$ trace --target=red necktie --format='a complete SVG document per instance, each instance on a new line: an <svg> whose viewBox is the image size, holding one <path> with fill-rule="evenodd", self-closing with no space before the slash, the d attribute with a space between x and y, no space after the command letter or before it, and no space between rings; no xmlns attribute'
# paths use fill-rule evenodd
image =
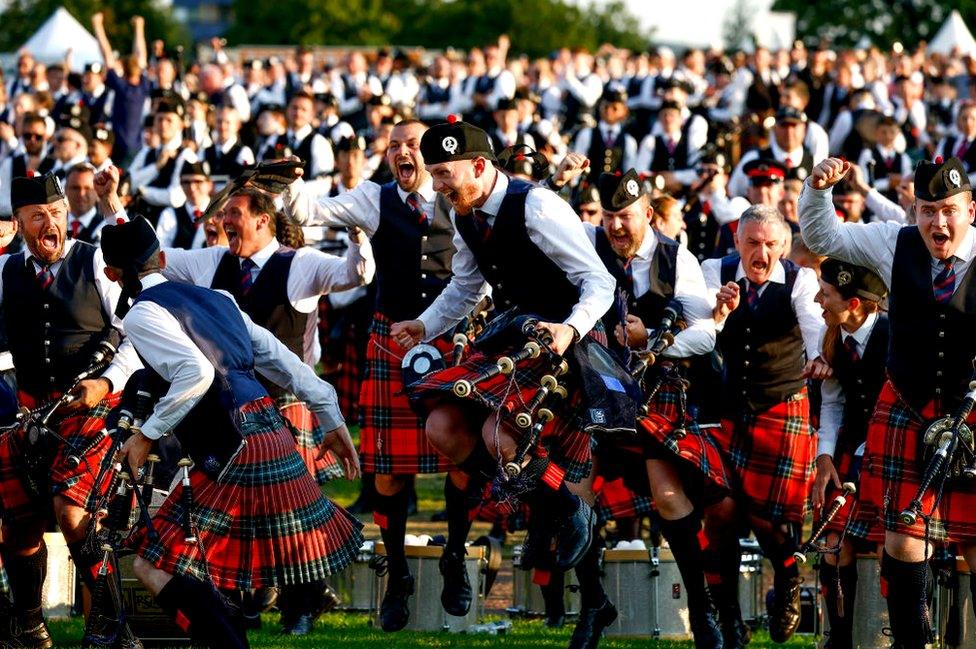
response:
<svg viewBox="0 0 976 649"><path fill-rule="evenodd" d="M419 193L413 192L407 196L406 203L416 217L418 224L425 227L428 223L427 218L421 206Z"/></svg>
<svg viewBox="0 0 976 649"><path fill-rule="evenodd" d="M858 351L858 345L856 340L851 336L847 336L844 341L844 345L850 360L855 363L859 361L861 357Z"/></svg>
<svg viewBox="0 0 976 649"><path fill-rule="evenodd" d="M956 157L960 158L964 157L969 148L969 144L968 140L963 140L956 152Z"/></svg>
<svg viewBox="0 0 976 649"><path fill-rule="evenodd" d="M39 270L36 275L37 282L41 290L46 290L50 287L54 280L54 276L50 269L50 265L41 265Z"/></svg>
<svg viewBox="0 0 976 649"><path fill-rule="evenodd" d="M79 234L81 230L81 223L79 219L73 217L71 224L71 238L77 239Z"/></svg>
<svg viewBox="0 0 976 649"><path fill-rule="evenodd" d="M793 168L793 163L790 157L788 156L787 156L784 161L785 166L789 169Z"/></svg>

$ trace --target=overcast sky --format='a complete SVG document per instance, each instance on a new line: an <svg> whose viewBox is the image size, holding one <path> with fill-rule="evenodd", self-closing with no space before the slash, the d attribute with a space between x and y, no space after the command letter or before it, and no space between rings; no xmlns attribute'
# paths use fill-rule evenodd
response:
<svg viewBox="0 0 976 649"><path fill-rule="evenodd" d="M655 40L667 42L710 44L721 44L723 24L729 11L736 7L736 0L625 0L631 11L641 19L644 27L656 27ZM772 4L773 0L747 0L753 13L765 13Z"/></svg>

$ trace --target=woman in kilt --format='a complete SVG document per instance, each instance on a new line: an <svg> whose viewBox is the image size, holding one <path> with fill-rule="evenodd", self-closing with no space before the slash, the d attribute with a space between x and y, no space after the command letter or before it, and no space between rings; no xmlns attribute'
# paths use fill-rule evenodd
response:
<svg viewBox="0 0 976 649"><path fill-rule="evenodd" d="M800 620L800 589L802 582L793 554L797 549L800 528L809 507L817 440L810 422L805 376L807 360L818 358L823 326L821 311L814 300L818 287L815 273L784 259L788 224L775 208L754 204L740 216L736 233L736 254L704 262L702 268L708 287L718 293L713 313L718 331L718 345L725 361L721 392L721 424L712 434L722 452L737 508L714 508L706 514L707 570L719 608L726 649L746 645L750 634L742 621L738 603L739 552L738 535L742 520L751 529L773 566L775 595L770 614L770 637L777 643L791 638Z"/></svg>
<svg viewBox="0 0 976 649"><path fill-rule="evenodd" d="M390 332L400 346L408 349L422 340L431 340L454 327L477 303L490 285L496 310L538 316L537 330L551 335L550 351L561 357L579 337L588 335L612 303L613 281L590 246L578 218L564 201L547 189L509 178L496 169L489 136L482 130L463 122L452 121L431 127L423 136L420 148L436 189L452 202L456 249L451 283L418 319L396 323ZM479 505L483 486L497 474L499 462L512 459L522 432L503 420L500 410L520 408L531 400L543 375L554 371L549 350L516 365L514 373L477 383L471 400L449 396L456 380L472 380L497 364L498 352L477 352L457 366L433 373L409 389L427 412L427 438L462 470L468 479L448 482L446 496L449 536L440 567L445 582L440 598L448 614L465 615L473 595L464 566L464 545L470 526L469 513ZM571 384L567 397L553 406L554 419L542 431L542 446L547 449L549 462L533 497L538 500L532 510L549 514L548 538L556 533L555 567L563 570L575 564L589 546L592 518L590 507L571 492L566 483L582 481L590 472L590 438L580 429L581 393ZM533 530L541 524L534 516Z"/></svg>
<svg viewBox="0 0 976 649"><path fill-rule="evenodd" d="M210 447L204 462L197 457L189 479L193 494L190 511L184 510L183 484L174 489L154 518L155 539L142 528L130 540L138 556L134 567L137 576L176 621L188 622L191 635L205 645L227 647L247 647L246 635L239 621L229 613L219 591L296 585L320 581L341 570L354 559L362 542L361 524L325 498L295 448L295 440L271 397L255 376L255 371L307 402L327 432L320 453L333 450L350 478L358 474L358 458L336 403L336 392L284 345L240 311L229 295L190 285L166 281L159 272L166 264L149 222L141 218L103 229L102 247L107 263L106 275L123 285L123 299L136 298L122 321L133 326L132 342L147 366L171 385L149 418L125 443L120 454L134 468L144 463L153 440L173 430L183 441L207 433L210 443L228 436L244 441L233 453ZM192 417L193 429L180 425ZM188 521L193 538L184 530Z"/></svg>
<svg viewBox="0 0 976 649"><path fill-rule="evenodd" d="M922 438L932 420L955 414L972 378L976 341L972 334L976 321L976 282L971 281L976 253L976 231L972 226L976 212L970 181L959 158L919 163L915 171L915 226L901 227L895 223L841 224L833 214L830 189L850 172L851 163L830 157L815 167L801 194L799 211L802 233L811 250L866 267L877 273L889 286L889 345L886 380L868 426L862 485L877 505L886 530L882 563L882 593L886 594L894 645L902 649L920 649L932 641L931 617L928 606L928 568L925 561L931 554L931 542L955 543L971 569L976 571L976 489L971 481L937 478L934 486L922 493L920 515L903 520L901 514L914 500L934 448ZM967 420L972 427L976 419L972 413Z"/></svg>

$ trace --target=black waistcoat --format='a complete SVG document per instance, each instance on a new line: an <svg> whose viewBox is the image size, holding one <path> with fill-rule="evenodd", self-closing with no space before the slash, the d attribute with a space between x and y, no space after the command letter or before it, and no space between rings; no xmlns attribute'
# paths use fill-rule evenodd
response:
<svg viewBox="0 0 976 649"><path fill-rule="evenodd" d="M528 192L534 185L524 181L511 179L489 235L484 239L476 229L471 215L460 215L455 218L457 230L471 251L483 277L491 286L494 303L501 312L515 306L523 313L535 314L548 321L561 322L567 318L579 299L579 289L570 282L565 272L530 240L525 221L525 205Z"/></svg>
<svg viewBox="0 0 976 649"><path fill-rule="evenodd" d="M965 153L961 158L964 164L967 173L971 173L976 172L976 140L970 143ZM943 150L943 156L946 158L952 157L956 155L956 151L959 147L961 143L960 136L954 135L946 137L946 143Z"/></svg>
<svg viewBox="0 0 976 649"><path fill-rule="evenodd" d="M785 259L780 261L786 274L785 283L768 282L754 310L749 308L746 298L746 279L739 280L741 300L738 308L729 315L718 338L725 364L723 386L723 408L727 414L733 415L745 409L752 412L762 412L785 400L802 389L805 383L802 374L805 361L805 352L800 327L791 302L791 295L799 270L795 264ZM740 259L736 253L723 258L721 264L721 280L723 284L734 280Z"/></svg>
<svg viewBox="0 0 976 649"><path fill-rule="evenodd" d="M173 242L172 247L190 250L197 233L198 226L195 222L195 216L190 211L188 204L184 204L181 208L174 208L177 226L176 233Z"/></svg>
<svg viewBox="0 0 976 649"><path fill-rule="evenodd" d="M842 432L838 440L837 451L854 451L866 440L867 427L886 377L885 371L887 352L889 341L889 323L886 315L879 314L861 357L857 362L853 362L839 341L832 365L835 377L841 385L845 398Z"/></svg>
<svg viewBox="0 0 976 649"><path fill-rule="evenodd" d="M688 132L692 120L690 116L682 126L680 138L676 143L673 153L669 153L666 138L662 135L655 136L655 145L654 154L650 166L650 171L655 172L673 171L688 168Z"/></svg>
<svg viewBox="0 0 976 649"><path fill-rule="evenodd" d="M88 366L99 342L115 332L110 315L104 311L95 280L93 262L96 247L77 241L68 252L50 287L43 292L37 283L34 263L25 260L24 252L8 257L2 273L3 291L2 314L14 360L19 388L39 399L53 392L63 391L77 374Z"/></svg>
<svg viewBox="0 0 976 649"><path fill-rule="evenodd" d="M213 175L225 175L233 179L237 178L245 170L245 166L237 161L243 146L239 140L229 151L218 155L218 151L219 145L214 144L204 150L204 157L210 167L210 173Z"/></svg>
<svg viewBox="0 0 976 649"><path fill-rule="evenodd" d="M711 208L705 211L703 203L697 199L691 209L685 214L684 219L686 226L686 234L688 238L688 248L701 264L703 260L713 257L718 239L719 229L719 224L711 212Z"/></svg>
<svg viewBox="0 0 976 649"><path fill-rule="evenodd" d="M894 255L889 299L890 337L888 364L889 375L896 389L916 411L935 398L944 404L943 410L951 411L958 404L965 393L973 371L972 360L976 352L976 284L972 278L976 264L971 264L964 276L957 275L955 292L948 304L938 304L934 297L930 255L916 226L908 226L899 232Z"/></svg>
<svg viewBox="0 0 976 649"><path fill-rule="evenodd" d="M428 225L422 224L400 197L396 182L382 184L380 196L380 224L371 240L377 265L375 278L377 290L376 311L395 321L417 318L444 289L451 277L451 264L454 253L453 234L448 205L440 194L436 196L433 222Z"/></svg>
<svg viewBox="0 0 976 649"><path fill-rule="evenodd" d="M612 145L607 147L603 137L603 132L599 126L590 128L591 140L587 155L591 163L590 177L594 182L601 173L612 173L622 170L626 133L623 124L618 124L618 133Z"/></svg>
<svg viewBox="0 0 976 649"><path fill-rule="evenodd" d="M803 168L806 172L807 177L811 174L814 166L813 158L806 146L802 147L803 154L800 161L791 160L794 166ZM759 158L776 159L771 146L759 151Z"/></svg>

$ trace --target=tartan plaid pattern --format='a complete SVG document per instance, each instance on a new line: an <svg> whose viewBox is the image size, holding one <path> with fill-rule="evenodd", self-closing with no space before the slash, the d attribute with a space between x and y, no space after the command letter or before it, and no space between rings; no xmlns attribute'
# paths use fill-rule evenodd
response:
<svg viewBox="0 0 976 649"><path fill-rule="evenodd" d="M930 402L919 412L915 412L901 400L889 380L883 388L870 423L862 472L862 507L866 505L883 520L885 529L919 538L925 538L925 523L921 516L914 526L907 526L898 521L898 515L911 501L917 490L922 473L917 456L919 435L923 434L929 422L944 413L934 401ZM947 485L938 506L929 520L929 538L938 541L970 541L976 539L976 486L964 484L960 480L960 484ZM934 505L935 489L929 489L922 501L922 512L928 515ZM976 423L976 411L966 420L971 427Z"/></svg>
<svg viewBox="0 0 976 649"><path fill-rule="evenodd" d="M555 417L543 430L540 441L547 449L550 459L565 471L565 481L578 482L589 475L591 467L590 438L581 428L582 395L578 387L571 384L566 385L569 394L568 401L558 401L551 409ZM511 375L505 376L500 374L479 384L468 399L492 412L498 409L513 416L524 409L538 390L541 377L552 370L544 353L538 358L520 362ZM457 366L432 373L406 390L414 398L421 399L434 393L455 398L452 391L455 381L462 379L473 379L496 364L495 358L490 358L480 352L476 352ZM513 423L508 430L518 441L525 432Z"/></svg>
<svg viewBox="0 0 976 649"><path fill-rule="evenodd" d="M846 535L858 539L862 539L875 543L884 543L884 530L878 518L876 509L862 507L864 478L862 473L861 478L858 482L858 493L848 498L846 503L831 523L827 526L826 530L841 533L846 529ZM843 450L835 454L835 466L843 483L849 472L853 458L853 450ZM841 491L829 483L825 496L825 507L829 508L833 498ZM815 512L819 516L821 512Z"/></svg>
<svg viewBox="0 0 976 649"><path fill-rule="evenodd" d="M511 532L528 529L531 513L531 509L528 503L524 501L519 502L513 511L511 505L500 503L488 495L483 501L477 512L476 519L480 521L487 522L492 524L499 523L505 532Z"/></svg>
<svg viewBox="0 0 976 649"><path fill-rule="evenodd" d="M319 484L324 484L335 478L340 478L344 476L343 470L338 460L332 452L328 451L320 461L316 459L319 448L324 438L326 431L322 430L315 414L310 411L305 403L297 399L296 395L288 394L277 399L277 405L281 414L288 423L296 442L296 447L306 466L311 474Z"/></svg>
<svg viewBox="0 0 976 649"><path fill-rule="evenodd" d="M434 473L452 470L453 465L428 442L425 431L425 417L419 416L411 406L405 394L401 376L401 349L390 335L391 320L378 313L374 316L366 357L366 370L359 401L362 414L362 425L360 433L360 460L364 473L387 474L405 474ZM434 344L449 362L453 348L450 338L441 336Z"/></svg>
<svg viewBox="0 0 976 649"><path fill-rule="evenodd" d="M631 489L625 482L624 478L619 477L614 479L603 481L602 485L597 494L595 509L597 516L598 524L602 525L612 519L630 518L648 516L652 514L654 510L653 502L649 494L641 494Z"/></svg>
<svg viewBox="0 0 976 649"><path fill-rule="evenodd" d="M805 388L789 399L761 413L743 412L737 421L722 418L721 427L712 429L714 439L723 454L731 487L744 502L753 514L766 520L779 521L802 522L809 508L809 497L812 488L817 441L816 434L810 425L807 395Z"/></svg>
<svg viewBox="0 0 976 649"><path fill-rule="evenodd" d="M247 444L218 483L199 471L191 470L191 483L195 494L192 516L199 541L196 545L185 544L183 529L182 484L176 487L152 519L160 537L155 543L148 540L145 529L136 530L129 542L136 552L159 568L171 574L182 574L213 583L219 589L244 590L269 586L282 586L321 580L342 570L353 561L362 543L361 523L323 496L295 448L294 440L271 398L264 397L241 407L242 431Z"/></svg>
<svg viewBox="0 0 976 649"><path fill-rule="evenodd" d="M56 442L56 451L50 466L48 484L51 495L59 495L75 505L84 507L95 485L95 479L102 461L111 446L107 437L84 457L84 461L76 468L69 468L66 458L76 450L83 448L104 429L106 416L119 403L120 392L109 395L86 413L67 416L54 426L55 430L66 442ZM0 507L4 521L9 524L43 515L37 511L37 505L29 496L18 473L16 455L27 451L29 444L24 430L17 429L0 438ZM21 407L34 408L39 402L22 391L18 396ZM106 482L101 485L102 490L108 486Z"/></svg>
<svg viewBox="0 0 976 649"><path fill-rule="evenodd" d="M361 360L355 342L356 338L355 323L349 322L342 332L342 341L330 343L329 338L335 315L326 295L319 299L319 323L318 327L323 359L327 367L339 367L338 371L330 372L323 377L336 388L340 409L350 421L358 421L359 398L361 383Z"/></svg>
<svg viewBox="0 0 976 649"><path fill-rule="evenodd" d="M729 481L726 475L721 452L706 428L702 430L696 422L686 415L684 422L678 422L680 393L674 385L665 384L656 394L652 402L648 403L648 411L646 416L638 418L638 430L650 435L651 439L676 457L691 465L704 476L707 481L722 489L729 489ZM686 434L680 438L672 434L679 423L683 423Z"/></svg>

